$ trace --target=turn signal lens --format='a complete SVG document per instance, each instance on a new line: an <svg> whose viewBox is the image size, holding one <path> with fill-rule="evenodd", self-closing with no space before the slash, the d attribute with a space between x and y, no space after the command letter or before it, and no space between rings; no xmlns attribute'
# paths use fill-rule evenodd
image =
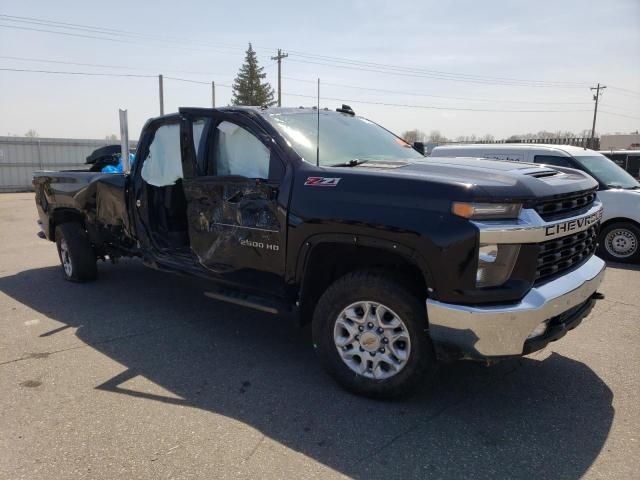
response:
<svg viewBox="0 0 640 480"><path fill-rule="evenodd" d="M514 219L519 216L522 204L502 203L478 203L454 202L452 205L452 213L464 218L479 220L500 219Z"/></svg>

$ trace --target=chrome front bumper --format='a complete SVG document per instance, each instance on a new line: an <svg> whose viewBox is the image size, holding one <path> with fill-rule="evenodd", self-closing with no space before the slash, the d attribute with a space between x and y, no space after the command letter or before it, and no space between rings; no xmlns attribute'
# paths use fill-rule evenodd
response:
<svg viewBox="0 0 640 480"><path fill-rule="evenodd" d="M463 358L483 358L522 355L525 342L534 329L543 322L559 315L585 302L596 292L604 277L605 262L593 255L589 260L577 269L557 279L540 286L532 288L520 302L515 304L492 306L469 306L444 303L431 299L426 300L430 335L437 347L441 346L458 351Z"/></svg>

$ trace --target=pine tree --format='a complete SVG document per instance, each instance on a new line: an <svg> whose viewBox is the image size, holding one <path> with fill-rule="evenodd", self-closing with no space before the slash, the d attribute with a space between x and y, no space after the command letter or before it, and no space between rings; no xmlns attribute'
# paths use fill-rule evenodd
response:
<svg viewBox="0 0 640 480"><path fill-rule="evenodd" d="M251 42L246 52L244 63L234 81L233 88L233 96L231 102L234 105L259 106L270 106L275 104L273 89L269 83L263 81L266 77L266 73L263 72L263 67L259 66L256 54L252 47Z"/></svg>

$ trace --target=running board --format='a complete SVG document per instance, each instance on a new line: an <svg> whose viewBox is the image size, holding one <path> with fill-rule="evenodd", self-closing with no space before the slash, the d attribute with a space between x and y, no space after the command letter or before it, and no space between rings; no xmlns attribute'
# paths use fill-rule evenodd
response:
<svg viewBox="0 0 640 480"><path fill-rule="evenodd" d="M247 294L239 292L227 290L219 290L215 291L208 291L203 294L208 297L213 299L230 303L258 310L272 314L280 314L289 310L284 303L280 303L261 296Z"/></svg>

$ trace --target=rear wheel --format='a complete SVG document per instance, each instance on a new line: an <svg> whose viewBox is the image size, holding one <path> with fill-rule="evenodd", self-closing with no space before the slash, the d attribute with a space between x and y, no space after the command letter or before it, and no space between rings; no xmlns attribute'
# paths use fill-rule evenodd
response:
<svg viewBox="0 0 640 480"><path fill-rule="evenodd" d="M76 282L88 282L96 279L97 275L97 262L94 250L88 237L83 227L78 223L65 223L58 226L55 231L56 243L65 279Z"/></svg>
<svg viewBox="0 0 640 480"><path fill-rule="evenodd" d="M428 374L435 370L436 362L432 344L428 334L426 313L424 305L401 280L392 279L389 274L382 271L357 271L340 278L328 288L319 301L313 318L313 337L314 345L326 370L345 388L355 393L372 397L387 398L405 395L429 380Z"/></svg>
<svg viewBox="0 0 640 480"><path fill-rule="evenodd" d="M610 261L614 261L626 263L634 263L640 261L640 229L634 224L627 222L618 222L606 226L600 233L600 241L599 252L602 257Z"/></svg>

